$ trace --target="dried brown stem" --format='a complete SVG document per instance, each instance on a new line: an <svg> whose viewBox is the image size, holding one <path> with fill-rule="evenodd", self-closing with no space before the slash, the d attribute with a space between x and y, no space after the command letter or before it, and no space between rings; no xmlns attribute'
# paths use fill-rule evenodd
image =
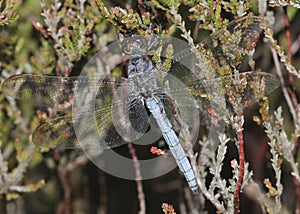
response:
<svg viewBox="0 0 300 214"><path fill-rule="evenodd" d="M69 178L69 174L65 168L61 166L58 166L57 170L59 178L59 180L63 189L63 193L64 213L66 214L70 214L72 213L71 198L71 188Z"/></svg>
<svg viewBox="0 0 300 214"><path fill-rule="evenodd" d="M59 152L60 151L57 150L53 151L53 156L54 160L58 163L57 170L59 181L63 190L63 203L62 207L60 206L58 206L56 213L58 214L62 213L67 214L71 214L72 212L71 191L71 187L69 179L69 174L68 170L61 166L60 163L60 157Z"/></svg>
<svg viewBox="0 0 300 214"><path fill-rule="evenodd" d="M142 178L140 169L140 165L138 159L136 155L135 149L133 148L132 143L128 142L127 144L129 149L130 154L133 160L136 176L135 180L137 184L138 197L140 209L139 212L139 214L146 214L146 209L145 196L143 191Z"/></svg>
<svg viewBox="0 0 300 214"><path fill-rule="evenodd" d="M271 47L272 56L274 61L275 69L276 72L280 82L281 88L282 91L285 99L289 107L289 109L293 119L293 121L295 121L297 120L297 116L294 106L293 108L293 103L288 91L287 87L285 85L284 79L282 73L279 60L277 54L277 52L272 48Z"/></svg>
<svg viewBox="0 0 300 214"><path fill-rule="evenodd" d="M6 214L7 213L6 204L6 195L5 194L1 194L0 197L0 213Z"/></svg>

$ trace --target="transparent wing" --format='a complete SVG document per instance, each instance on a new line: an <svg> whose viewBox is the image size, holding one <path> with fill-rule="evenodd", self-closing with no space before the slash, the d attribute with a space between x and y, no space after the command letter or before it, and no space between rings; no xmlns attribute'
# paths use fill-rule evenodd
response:
<svg viewBox="0 0 300 214"><path fill-rule="evenodd" d="M171 94L175 93L180 97L184 90L189 90L197 101L197 106L199 107L202 123L208 120L207 110L212 109L216 109L220 114L224 112L230 102L233 102L233 97L238 95L239 99L234 100L243 108L252 103L257 101L274 90L278 85L278 81L276 77L270 74L259 72L248 72L236 75L232 75L235 71L239 69L245 55L254 49L259 37L261 30L260 25L262 21L259 17L248 16L234 20L220 30L210 36L193 49L189 46L185 48L181 47L177 50L175 50L174 61L169 73L180 79L186 85L187 89L180 89L174 84L167 93ZM176 43L172 46L176 47ZM183 104L190 102L182 102Z"/></svg>
<svg viewBox="0 0 300 214"><path fill-rule="evenodd" d="M129 127L129 140L134 139L143 134L149 126L148 121L148 115L144 107L140 101L130 100L126 92L129 88L123 78L115 78L109 81L102 77L98 76L93 79L86 77L78 77L61 78L48 76L28 75L17 75L9 78L2 83L2 90L8 95L17 98L29 101L35 104L59 109L63 109L69 107L73 107L72 111L68 115L50 120L38 127L33 134L33 141L36 145L57 148L69 148L90 147L111 148L119 146L125 143L124 136L125 129L116 118L125 118ZM78 141L78 136L84 140ZM74 105L74 100L76 96L76 105ZM123 91L124 95L117 94ZM118 91L118 87L123 89Z"/></svg>
<svg viewBox="0 0 300 214"><path fill-rule="evenodd" d="M243 59L247 52L254 49L256 44L258 41L262 30L260 27L261 22L262 22L261 18L252 16L247 16L235 20L231 22L218 32L214 33L207 39L202 42L198 47L200 52L205 55L208 55L211 61L212 66L218 66L214 68L222 67L224 71L217 71L220 72L225 72L229 67L238 69L241 64Z"/></svg>
<svg viewBox="0 0 300 214"><path fill-rule="evenodd" d="M80 83L78 88L85 88L86 84L98 90L95 101L95 107L94 112L87 108L80 109L77 115L71 114L51 120L38 127L34 133L33 138L34 143L41 146L60 148L98 147L105 148L111 148L119 146L125 143L123 130L116 130L116 125L113 121L112 108L120 110L114 112L114 114L123 115L127 115L132 128L142 135L148 127L148 115L141 102L132 102L128 108L124 103L125 98L123 94L120 101L113 101L113 85L109 82L101 82L101 84L82 78L80 80L73 78L64 78L65 84L63 88L74 93L74 83ZM220 112L225 112L225 109L221 109L222 106L213 94L217 93L223 96L231 90L231 94L238 94L241 98L241 106L250 105L273 91L279 84L277 78L273 75L261 72L248 72L235 75L217 78L213 80L199 80L190 76L188 87L172 79L167 81L164 79L164 84L157 89L159 99L164 100L165 108L169 116L174 119L174 114L178 114L187 123L194 122L194 118L191 112L195 106L200 109L201 115L201 124L204 124L211 119L207 112L209 108L213 108ZM17 98L32 99L34 103L41 104L49 104L50 106L61 107L66 105L56 105L54 98L55 93L58 98L62 91L58 86L60 83L60 78L35 76L26 75L24 76L14 76L5 81L2 86L5 91ZM80 124L80 127L84 127L80 133L82 137L88 139L91 133L95 133L98 138L94 138L96 142L90 145L79 144L76 138L74 124ZM53 91L52 99L43 99L42 94L47 91L50 87ZM196 102L190 97L186 96L187 93L191 93ZM72 94L68 94L69 103L71 104ZM15 85L20 86L16 88L11 87ZM56 87L52 87L53 82ZM124 92L124 86L121 91ZM60 92L56 92L54 88Z"/></svg>
<svg viewBox="0 0 300 214"><path fill-rule="evenodd" d="M2 91L7 95L15 98L20 99L31 102L40 106L44 106L57 109L64 109L69 107L72 103L73 96L74 92L74 85L79 82L78 78L69 77L67 78L61 77L33 75L27 74L22 75L15 75L5 80L2 84ZM83 79L80 81L87 81L87 79Z"/></svg>
<svg viewBox="0 0 300 214"><path fill-rule="evenodd" d="M185 83L186 87L179 86L176 84L172 84L167 87L164 87L164 93L173 99L180 105L183 106L196 105L200 112L200 124L206 124L210 119L210 114L208 113L210 109L214 109L218 114L222 115L225 113L229 103L233 104L235 102L241 110L242 109L253 104L272 92L279 86L279 80L273 75L268 73L252 71L253 72L248 72L216 78L212 80L198 80L191 75L189 80ZM194 101L189 97L185 96L187 92L192 93ZM162 98L167 100L167 97ZM187 119L188 122L191 119Z"/></svg>
<svg viewBox="0 0 300 214"><path fill-rule="evenodd" d="M42 124L34 131L33 136L33 141L36 145L41 146L53 148L59 148L63 149L68 148L72 149L75 148L95 148L106 149L110 148L117 147L126 143L116 130L113 125L111 118L111 105L99 109L93 114L87 113L80 114L75 116L71 114L56 118L48 121ZM76 131L74 125L79 123L86 128L80 133L82 138L86 137L84 141L78 141ZM94 132L99 137L95 138Z"/></svg>
<svg viewBox="0 0 300 214"><path fill-rule="evenodd" d="M234 20L220 30L216 32L199 44L193 49L188 46L185 48L181 46L181 50L175 51L174 59L175 63L171 70L171 74L172 74L179 78L184 82L189 80L189 76L191 73L198 78L212 79L221 76L226 76L232 74L234 70L239 70L239 68L242 63L244 56L250 51L254 49L262 30L260 27L261 21L260 17L247 16ZM187 69L181 69L182 65Z"/></svg>
<svg viewBox="0 0 300 214"><path fill-rule="evenodd" d="M232 101L237 94L242 108L247 106L273 91L278 85L278 81L273 75L260 72L249 72L237 75L225 76L232 73L232 69L238 68L246 52L253 49L261 31L259 27L260 19L256 17L243 17L232 22L218 33L214 34L198 46L196 52L187 48L175 55L175 61L182 65L172 67L170 74L180 79L184 84L169 78L161 79L161 85L156 89L158 98L163 99L168 115L178 114L188 123L193 116L189 110L196 107L201 110L203 118L207 118L206 111L212 107L216 108L219 112L223 112L228 100ZM141 102L133 100L128 101L123 89L114 94L113 88L122 86L122 78L112 81L108 81L103 77L92 78L86 77L76 77L62 78L32 75L15 75L4 81L1 88L7 95L29 101L39 105L60 109L71 107L74 102L74 94L89 94L90 90L100 91L95 99L82 99L82 105L73 106L73 116L72 114L49 121L37 128L34 134L34 142L39 145L45 145L50 147L77 148L75 129L80 128L80 136L87 139L91 132L95 132L97 136L105 142L95 142L90 145L80 145L84 146L98 146L106 148L115 147L124 143L123 134L131 131L127 139L132 140L144 133L148 127L148 115ZM200 70L195 70L196 57L195 52L200 54ZM124 125L117 121L126 121L130 126L123 129ZM85 107L87 102L96 109ZM186 96L187 92L193 95L193 98ZM225 95L226 100L222 99Z"/></svg>

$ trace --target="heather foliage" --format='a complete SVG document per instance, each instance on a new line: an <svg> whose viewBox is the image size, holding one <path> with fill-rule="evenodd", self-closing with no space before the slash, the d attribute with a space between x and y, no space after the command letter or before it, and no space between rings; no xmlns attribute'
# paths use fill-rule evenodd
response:
<svg viewBox="0 0 300 214"><path fill-rule="evenodd" d="M206 130L202 131L194 148L188 148L187 152L196 174L201 193L199 198L193 198L182 176L175 170L164 177L146 181L125 181L106 174L91 164L81 151L64 151L35 147L32 141L32 133L39 124L60 115L54 109L41 108L0 94L0 213L17 213L19 209L37 213L200 213L210 212L229 213L277 213L300 213L300 177L299 170L300 130L299 79L300 75L299 38L300 1L286 1L234 1L162 0L115 2L104 1L68 0L29 1L0 0L0 82L12 75L22 73L62 76L76 76L85 64L97 51L123 36L138 34L148 36L154 33L176 37L186 41L196 57L195 66L201 68L199 53L205 56L207 65L217 71L217 76L224 76L244 71L260 70L276 75L281 86L267 98L263 97L262 87L253 93L260 94L258 103L245 107L248 103L242 103L243 98L238 91L244 86L243 82L236 88L225 88L232 109L226 109L224 115L211 114L217 124L221 117L226 129L221 132L216 130L219 141L218 145L208 139ZM213 59L213 54L198 44L209 35L223 43L234 44L239 35L222 35L218 33L231 21L241 16L260 16L259 26L262 31L261 39L257 38L257 43L239 50L234 46L227 47L235 59L226 65ZM172 69L172 58L175 54L171 46L166 49L167 59L161 59L159 49L152 59L161 70L168 72ZM139 158L151 155L164 155L166 151L156 147L135 150L129 145L130 154L137 163ZM212 79L216 76L205 70L196 74L201 78ZM128 155L128 148L125 147L118 152ZM135 164L135 171L139 170Z"/></svg>

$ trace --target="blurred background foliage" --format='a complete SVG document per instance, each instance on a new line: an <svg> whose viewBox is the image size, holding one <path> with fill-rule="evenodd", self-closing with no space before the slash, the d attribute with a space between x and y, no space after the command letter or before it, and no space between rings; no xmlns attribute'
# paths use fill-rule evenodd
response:
<svg viewBox="0 0 300 214"><path fill-rule="evenodd" d="M170 9L172 5L175 11L184 19L186 28L191 30L195 43L201 41L210 34L237 17L245 15L264 15L270 20L276 20L273 26L274 36L283 47L287 47L283 17L286 9L290 22L293 60L294 66L299 69L300 65L299 54L300 17L298 9L292 6L269 5L264 1L199 1L195 0L173 1L159 0L143 1L103 1L67 0L63 1L55 0L40 1L32 0L0 0L0 75L1 81L14 74L25 73L44 75L69 76L77 75L88 60L100 49L117 39L116 29L122 34L145 34L145 30L140 24L161 26L164 34L180 37L180 32L176 27L178 20ZM0 101L0 213L138 213L139 205L135 181L123 180L102 172L86 159L80 151L59 151L35 147L31 140L31 135L39 123L56 116L55 112L51 112L32 104L12 99L1 94ZM161 205L165 202L172 204L177 213L196 212L197 208L189 192L180 187L186 187L184 178L175 170L159 178L143 181L147 213L162 213ZM267 139L262 128L251 121L253 109L249 109L246 114L245 135L249 142L246 146L246 156L250 163L250 168L254 170L254 179L261 184L264 177L273 177L270 163L266 162L269 155L267 151ZM295 210L295 197L290 170L287 165L282 174L284 188L284 205L290 210ZM274 72L274 65L270 51L266 51L267 45L261 41L257 48L255 57L257 65L266 72ZM271 98L270 110L274 110L278 105L282 105L285 120L284 129L289 133L293 132L293 123L281 94L278 90ZM260 213L259 205L247 197L242 195L241 213ZM207 212L215 212L214 208L206 201ZM128 150L126 146L119 149L119 152L126 154ZM295 88L298 93L300 81L295 79ZM137 150L137 154L148 153L144 150ZM266 5L265 11L261 11Z"/></svg>

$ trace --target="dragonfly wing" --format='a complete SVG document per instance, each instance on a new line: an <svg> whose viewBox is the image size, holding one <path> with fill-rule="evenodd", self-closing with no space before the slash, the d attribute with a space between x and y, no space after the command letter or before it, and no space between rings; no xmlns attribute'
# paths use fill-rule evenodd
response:
<svg viewBox="0 0 300 214"><path fill-rule="evenodd" d="M90 147L111 148L119 146L125 143L124 139L119 135L124 133L115 128L113 118L117 118L119 116L112 116L112 110L117 106L123 106L122 114L126 116L135 131L143 134L148 127L147 122L148 115L141 102L130 102L124 94L119 101L113 97L113 89L126 85L126 82L121 83L121 78L114 77L113 80L108 80L106 76L98 76L93 78L85 77L75 77L61 78L48 76L28 75L15 75L4 81L2 85L2 89L6 95L29 101L38 105L45 106L57 109L63 109L73 106L73 112L65 116L50 120L38 127L33 135L33 140L35 144L53 148L69 148ZM88 95L92 94L96 91L95 99L89 99ZM85 141L78 141L78 137ZM74 104L75 97L77 98Z"/></svg>
<svg viewBox="0 0 300 214"><path fill-rule="evenodd" d="M198 45L197 49L193 50L189 47L181 51L177 51L174 57L175 62L170 70L170 74L180 79L192 94L197 101L197 105L199 109L202 120L199 124L205 124L205 121L209 120L210 116L206 110L216 109L222 116L227 107L228 99L227 94L230 88L232 95L238 94L243 97L240 101L243 107L260 99L275 89L278 85L278 81L276 77L270 74L259 72L248 72L240 74L239 78L233 74L235 70L238 70L244 57L249 51L253 50L262 30L260 27L262 20L258 17L248 16L234 20L220 30L213 34ZM177 93L180 100L180 95L186 92L186 88L181 89L177 86L173 86L168 93ZM244 80L239 83L250 83L249 85L245 84L244 90L236 84L238 78ZM257 85L255 85L253 80L257 80ZM262 93L254 93L261 90Z"/></svg>
<svg viewBox="0 0 300 214"><path fill-rule="evenodd" d="M258 41L262 30L260 27L261 22L262 22L261 18L253 16L248 16L239 18L231 22L219 31L213 34L207 39L200 43L199 47L199 51L205 55L208 55L212 65L217 66L215 68L217 72L221 66L226 73L229 67L238 69L242 63L242 61L247 52L254 49L256 44Z"/></svg>
<svg viewBox="0 0 300 214"><path fill-rule="evenodd" d="M220 30L216 32L199 44L197 45L195 49L191 49L191 47L187 47L175 52L174 59L175 62L172 67L171 74L181 79L184 83L188 83L191 74L200 79L212 79L221 76L231 75L234 70L238 70L243 61L244 56L250 51L254 49L262 30L259 26L262 21L259 17L247 16L234 20Z"/></svg>
<svg viewBox="0 0 300 214"><path fill-rule="evenodd" d="M136 140L145 133L149 125L147 112L140 100L133 100L129 98L130 92L126 81L119 79L116 81L103 81L95 87L96 84L90 81L84 81L82 77L73 89L74 93L73 114L51 120L40 126L34 134L34 142L39 145L62 148L104 148L104 149L117 147L124 144L128 141Z"/></svg>
<svg viewBox="0 0 300 214"><path fill-rule="evenodd" d="M95 112L92 116L93 120L90 121L91 125L87 126L87 125L84 119L82 123L79 119L74 125L79 137L84 140L86 137L87 127L95 127L90 134L90 136L95 136L95 138L102 138L110 147L114 147L118 146L118 140L122 145L124 141L132 141L143 135L149 126L148 119L148 115L141 101L131 94L133 94L132 88L128 84L126 79L119 78L117 81L102 81L101 85L97 88L89 87L90 82L77 84L76 88L75 101L73 108L78 112L84 111L87 109L91 112Z"/></svg>
<svg viewBox="0 0 300 214"><path fill-rule="evenodd" d="M66 108L70 106L72 102L74 84L77 80L74 78L61 78L48 76L30 75L15 75L5 80L2 84L2 90L6 95L34 103L40 106L52 107L57 109L61 109Z"/></svg>
<svg viewBox="0 0 300 214"><path fill-rule="evenodd" d="M148 114L146 110L142 101L137 97L132 95L134 92L130 86L126 83L121 85L118 89L114 91L112 103L112 117L113 123L116 129L121 136L128 141L133 141L139 139L147 130L149 126L149 119Z"/></svg>
<svg viewBox="0 0 300 214"><path fill-rule="evenodd" d="M112 77L111 76L112 80L107 80L110 78L107 76L102 76L98 75L93 77L84 76L76 77L66 77L46 76L26 74L21 74L12 76L5 80L2 84L2 91L7 95L19 99L25 100L30 102L39 106L43 106L60 110L65 109L71 107L74 101L74 97L76 93L83 94L84 92L88 92L97 90L100 88L107 87L107 85L113 85L120 81L121 77Z"/></svg>
<svg viewBox="0 0 300 214"><path fill-rule="evenodd" d="M87 112L83 112L79 114L70 114L50 120L44 123L37 128L33 134L33 141L36 145L41 146L52 148L59 148L64 149L68 148L72 149L77 148L84 148L107 149L117 147L126 143L113 126L111 118L111 111L110 106L103 107L93 113ZM79 127L84 127L84 129L80 129Z"/></svg>
<svg viewBox="0 0 300 214"><path fill-rule="evenodd" d="M216 78L212 80L199 80L191 75L184 84L177 79L171 76L173 75L166 75L161 97L166 100L170 97L177 106L181 106L181 110L177 111L180 113L187 113L187 115L182 115L181 117L186 118L187 124L190 121L194 121L190 113L194 111L193 108L197 106L200 116L200 125L207 124L211 119L211 109L218 115L224 115L229 103L235 102L241 110L242 109L253 104L272 92L279 86L279 80L273 75L268 73L252 71L253 72L248 72Z"/></svg>
<svg viewBox="0 0 300 214"><path fill-rule="evenodd" d="M213 80L209 80L203 81L203 85L204 85L207 91L219 91L226 96L226 103L232 103L230 104L236 103L239 107L241 109L245 108L262 99L266 96L272 92L279 86L279 82L276 76L265 72L260 72L252 71L250 72L246 72L217 78ZM210 96L210 102L216 102L213 97Z"/></svg>
<svg viewBox="0 0 300 214"><path fill-rule="evenodd" d="M157 91L158 97L162 100L166 112L169 117L167 118L171 118L177 114L184 123L191 126L198 124L194 118L197 118L198 110L196 107L196 103L194 98L190 92L189 92L187 87L181 80L170 74L165 73L161 79L162 74L159 72L155 72L158 81L159 87Z"/></svg>
<svg viewBox="0 0 300 214"><path fill-rule="evenodd" d="M60 117L46 122L37 127L33 134L32 139L35 144L39 146L47 147L52 148L79 148L79 145L76 140L76 136L73 127L72 119L72 115L68 115L66 116Z"/></svg>
<svg viewBox="0 0 300 214"><path fill-rule="evenodd" d="M164 91L160 96L163 101L166 111L171 122L177 133L180 133L176 130L177 118L173 116L174 109L177 115L184 120L189 127L189 136L190 142L196 142L195 138L199 135L199 126L203 125L209 127L210 138L211 142L206 148L213 152L216 149L219 142L217 138L217 131L224 131L224 117L228 111L232 111L235 113L240 113L246 107L258 101L276 89L279 85L278 79L272 74L261 72L248 72L217 78L213 80L205 80L189 79L189 86L183 87L183 83L178 84L174 81L166 87L163 87ZM200 155L200 162L205 163L210 157L206 156L210 153ZM197 114L193 114L196 106L199 110L199 117ZM180 131L182 129L180 122L178 126ZM195 120L195 127L190 123ZM194 96L193 97L187 96L188 93ZM173 107L175 103L175 108Z"/></svg>

